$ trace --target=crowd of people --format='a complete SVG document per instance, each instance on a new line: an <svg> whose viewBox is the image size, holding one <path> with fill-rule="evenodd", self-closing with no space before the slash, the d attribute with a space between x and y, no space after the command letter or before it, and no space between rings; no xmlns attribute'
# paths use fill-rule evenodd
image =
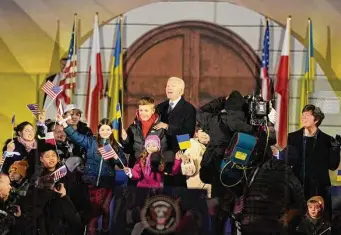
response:
<svg viewBox="0 0 341 235"><path fill-rule="evenodd" d="M136 226L141 219L115 212L120 210L115 191L126 187L158 189L167 188L184 188L204 190L209 214L210 234L253 234L257 235L282 234L338 234L338 216L332 215L329 170L336 170L340 162L340 137L334 138L321 131L319 127L325 117L322 111L313 105L307 105L302 111L303 128L288 135L288 147L279 151L279 155L271 150L276 149L275 120L269 117L266 126L252 126L248 121L247 101L237 90L225 97L218 98L197 109L184 99L185 82L178 77L170 77L166 86L167 101L156 105L151 97L143 97L138 101L136 116L133 123L126 130L122 129L119 140L114 138L111 120L103 119L99 123L96 135L81 121L82 111L77 105L71 104L65 107L63 114L57 114L54 121L47 120L44 109L39 113L36 126L26 121L15 126L15 135L5 143L1 162L0 191L0 234L21 235L106 234L150 234L147 230ZM257 143L252 153L252 162L243 170L231 168L236 174L242 172L240 182L228 188L223 182L224 174L221 168L222 160L228 158L237 133L243 133L257 137ZM182 211L180 224L171 234L203 234L202 223L197 225L198 215L192 210ZM186 134L190 136L190 146L186 149L180 149L177 137ZM118 221L136 221L130 228L126 227L124 233L118 232ZM189 232L182 229L186 226L192 228ZM48 136L53 133L52 143Z"/></svg>

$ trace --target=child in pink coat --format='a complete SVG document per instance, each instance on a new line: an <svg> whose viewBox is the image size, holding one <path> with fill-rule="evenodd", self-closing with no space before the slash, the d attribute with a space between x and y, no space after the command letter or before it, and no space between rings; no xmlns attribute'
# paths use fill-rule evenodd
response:
<svg viewBox="0 0 341 235"><path fill-rule="evenodd" d="M145 149L139 158L136 162L133 168L124 168L125 172L132 180L138 180L137 187L144 188L159 188L163 187L164 164L162 160L161 161L157 171L152 171L151 165L150 163L152 158L161 156L160 149L160 140L158 136L154 135L149 135L145 141ZM176 154L175 161L172 170L172 175L175 175L179 173L181 168L181 161L180 154Z"/></svg>

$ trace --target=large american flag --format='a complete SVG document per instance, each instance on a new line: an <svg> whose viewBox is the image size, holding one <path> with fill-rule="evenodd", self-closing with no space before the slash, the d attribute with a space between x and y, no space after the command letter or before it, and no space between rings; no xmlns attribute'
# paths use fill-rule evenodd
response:
<svg viewBox="0 0 341 235"><path fill-rule="evenodd" d="M55 183L56 181L57 183L57 181L65 176L66 176L67 172L67 169L65 165L59 168L50 175L53 175Z"/></svg>
<svg viewBox="0 0 341 235"><path fill-rule="evenodd" d="M35 115L39 114L40 110L39 112L39 105L37 104L28 104L27 106L30 111L31 111L33 115Z"/></svg>
<svg viewBox="0 0 341 235"><path fill-rule="evenodd" d="M269 49L270 39L269 24L267 19L266 22L266 27L263 41L262 60L261 77L262 85L261 89L262 93L262 96L265 101L267 101L271 100L271 81L268 74L269 62Z"/></svg>
<svg viewBox="0 0 341 235"><path fill-rule="evenodd" d="M106 160L116 157L118 157L117 154L109 144L106 145L98 149L104 160Z"/></svg>
<svg viewBox="0 0 341 235"><path fill-rule="evenodd" d="M77 60L75 34L75 23L77 22L74 22L73 28L71 36L70 42L67 59L66 64L62 72L62 76L61 80L59 84L62 88L62 91L58 97L57 102L58 103L60 99L63 99L65 104L70 104L71 102L72 93L73 93L76 84L75 82L77 70Z"/></svg>
<svg viewBox="0 0 341 235"><path fill-rule="evenodd" d="M51 97L52 100L56 99L56 97L60 94L62 90L61 87L57 86L55 86L52 82L48 81L47 81L42 88L43 91L50 97Z"/></svg>

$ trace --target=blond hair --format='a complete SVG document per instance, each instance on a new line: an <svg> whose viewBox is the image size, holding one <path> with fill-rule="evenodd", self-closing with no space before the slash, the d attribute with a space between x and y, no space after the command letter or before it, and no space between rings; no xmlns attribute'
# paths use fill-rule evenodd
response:
<svg viewBox="0 0 341 235"><path fill-rule="evenodd" d="M154 105L152 106L156 105L154 103L154 99L153 99L150 97L143 97L138 101L138 105Z"/></svg>

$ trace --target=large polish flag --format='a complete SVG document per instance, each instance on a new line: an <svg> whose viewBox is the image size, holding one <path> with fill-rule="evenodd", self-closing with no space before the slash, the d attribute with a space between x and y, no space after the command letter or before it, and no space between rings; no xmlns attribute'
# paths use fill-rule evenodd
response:
<svg viewBox="0 0 341 235"><path fill-rule="evenodd" d="M100 109L99 111L100 104L100 100L103 96L103 80L101 60L100 49L99 31L98 18L98 14L96 14L94 20L94 25L92 45L91 58L91 63L89 69L89 74L87 94L86 111L86 118L88 125L93 132L93 133L97 133L97 128L99 121L99 117Z"/></svg>
<svg viewBox="0 0 341 235"><path fill-rule="evenodd" d="M280 148L284 148L287 144L288 128L288 117L289 95L289 85L290 63L290 50L291 28L291 17L288 17L287 21L284 41L277 74L277 81L275 91L277 94L276 105L276 109L278 113L277 118L276 124L275 128L277 132L277 144Z"/></svg>

